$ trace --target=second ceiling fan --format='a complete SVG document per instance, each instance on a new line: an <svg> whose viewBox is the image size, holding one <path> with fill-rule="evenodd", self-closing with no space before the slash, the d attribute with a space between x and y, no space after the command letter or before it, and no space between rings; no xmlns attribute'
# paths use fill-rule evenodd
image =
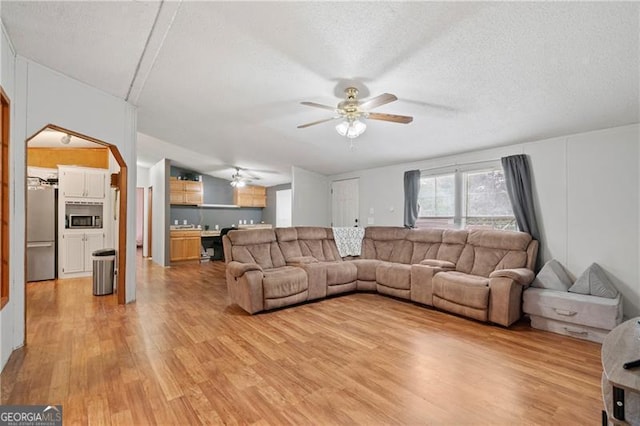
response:
<svg viewBox="0 0 640 426"><path fill-rule="evenodd" d="M390 103L398 99L395 95L387 93L377 96L367 100L357 100L358 90L352 86L345 89L346 100L342 101L335 107L320 104L313 102L300 102L304 105L333 111L336 114L332 117L297 126L299 128L303 128L339 119L344 120L336 126L336 131L341 135L351 139L355 138L362 134L366 129L366 124L361 120L366 119L371 119L406 124L413 122L413 117L409 116L381 113L371 112L371 109Z"/></svg>

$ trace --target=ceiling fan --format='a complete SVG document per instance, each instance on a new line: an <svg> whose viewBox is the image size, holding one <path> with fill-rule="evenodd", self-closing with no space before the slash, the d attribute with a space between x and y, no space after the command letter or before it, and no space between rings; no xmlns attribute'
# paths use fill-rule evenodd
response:
<svg viewBox="0 0 640 426"><path fill-rule="evenodd" d="M382 113L370 112L371 109L390 103L398 99L395 95L387 93L365 100L357 100L358 90L352 86L345 89L345 100L338 103L337 107L333 107L312 102L300 102L304 105L333 111L335 114L333 117L297 126L297 128L304 128L318 124L338 119L343 119L336 127L337 132L342 136L352 139L361 135L366 129L366 125L362 119L371 119L406 124L413 122L413 117L409 116Z"/></svg>
<svg viewBox="0 0 640 426"><path fill-rule="evenodd" d="M232 178L230 184L233 187L243 187L255 180L261 179L259 177L247 175L244 170L237 167L235 167L235 173L230 177Z"/></svg>

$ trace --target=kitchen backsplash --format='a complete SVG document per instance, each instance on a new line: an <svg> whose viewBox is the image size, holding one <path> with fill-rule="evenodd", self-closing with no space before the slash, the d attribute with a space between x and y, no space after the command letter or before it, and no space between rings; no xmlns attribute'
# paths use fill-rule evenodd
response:
<svg viewBox="0 0 640 426"><path fill-rule="evenodd" d="M187 206L171 206L171 218L170 225L173 225L176 219L181 225L185 219L188 224L199 225L203 227L208 224L212 230L217 223L221 228L229 227L233 224L238 225L239 220L246 220L248 225L252 219L256 223L262 222L262 209L258 208L235 208L237 209L202 208Z"/></svg>

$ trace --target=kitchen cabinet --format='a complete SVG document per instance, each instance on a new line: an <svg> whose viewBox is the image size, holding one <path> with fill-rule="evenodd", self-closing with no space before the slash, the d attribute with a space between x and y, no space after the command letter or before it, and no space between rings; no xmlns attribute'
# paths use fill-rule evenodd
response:
<svg viewBox="0 0 640 426"><path fill-rule="evenodd" d="M59 187L64 197L101 199L105 199L105 193L107 169L96 169L72 167L60 167L59 172Z"/></svg>
<svg viewBox="0 0 640 426"><path fill-rule="evenodd" d="M91 272L93 267L92 260L92 253L97 250L104 248L105 234L100 231L95 232L70 232L62 234L62 273L65 275L70 274Z"/></svg>
<svg viewBox="0 0 640 426"><path fill-rule="evenodd" d="M171 179L170 182L170 204L187 205L198 205L203 203L203 183L200 181L190 181Z"/></svg>
<svg viewBox="0 0 640 426"><path fill-rule="evenodd" d="M234 190L234 204L235 204L241 207L266 207L266 187L260 186L246 186L239 188L237 186Z"/></svg>
<svg viewBox="0 0 640 426"><path fill-rule="evenodd" d="M189 260L196 260L200 259L201 251L201 232L198 230L172 230L170 233L170 262Z"/></svg>

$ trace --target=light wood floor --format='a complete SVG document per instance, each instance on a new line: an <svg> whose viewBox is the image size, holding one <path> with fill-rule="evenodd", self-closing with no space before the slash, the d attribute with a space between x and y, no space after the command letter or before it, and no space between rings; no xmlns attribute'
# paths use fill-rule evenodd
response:
<svg viewBox="0 0 640 426"><path fill-rule="evenodd" d="M137 303L118 307L114 297L92 297L90 279L28 284L28 345L13 354L1 376L1 404L63 404L64 424L283 424L368 424L495 425L532 424L575 425L599 424L600 418L600 345L533 330L524 322L509 329L486 325L375 294L353 294L251 317L237 307L229 307L221 261L162 269L139 257Z"/></svg>

